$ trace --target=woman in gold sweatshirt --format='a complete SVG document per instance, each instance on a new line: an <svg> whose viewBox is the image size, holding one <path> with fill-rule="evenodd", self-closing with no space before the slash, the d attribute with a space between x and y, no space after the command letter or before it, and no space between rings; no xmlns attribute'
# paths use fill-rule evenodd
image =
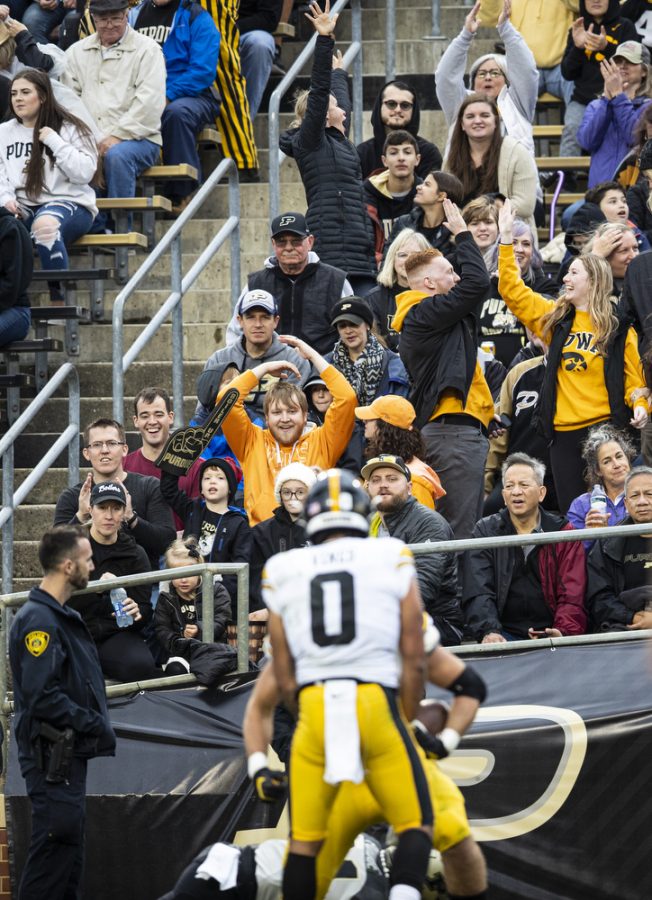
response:
<svg viewBox="0 0 652 900"><path fill-rule="evenodd" d="M573 261L564 279L564 288L557 300L549 300L531 290L524 283L514 256L512 241L513 210L508 199L499 215L500 242L499 255L499 291L508 307L523 324L544 340L548 347L547 373L542 386L536 418L538 431L550 442L550 459L560 509L564 514L573 498L585 490L581 446L592 426L602 421L610 421L620 428L630 425L640 429L647 423L648 401L635 332L628 322L618 317L610 268L603 259L590 253Z"/></svg>

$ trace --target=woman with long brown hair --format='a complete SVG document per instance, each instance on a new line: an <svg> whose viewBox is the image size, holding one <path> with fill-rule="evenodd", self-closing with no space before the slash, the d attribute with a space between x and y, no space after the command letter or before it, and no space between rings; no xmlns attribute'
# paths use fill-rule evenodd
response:
<svg viewBox="0 0 652 900"><path fill-rule="evenodd" d="M503 300L520 321L548 345L546 372L540 394L537 415L537 429L550 442L550 460L560 511L564 514L574 498L585 490L581 449L591 428L598 423L610 421L619 429L631 424L634 428L643 428L648 418L648 402L640 393L645 386L635 331L628 322L616 316L611 269L604 259L594 254L586 254L573 260L564 279L564 288L557 300L547 299L525 285L515 258L513 244L514 213L508 199L499 213L500 244L499 253L499 289Z"/></svg>
<svg viewBox="0 0 652 900"><path fill-rule="evenodd" d="M445 170L456 176L462 183L464 191L463 205L479 196L499 193L511 198L519 217L535 228L534 213L538 181L538 173L533 159L524 146L511 137L501 135L498 110L495 101L485 95L476 93L468 96L460 106L451 137L449 152L445 165Z"/></svg>
<svg viewBox="0 0 652 900"><path fill-rule="evenodd" d="M0 204L20 219L30 229L43 269L68 269L67 245L88 232L97 213L94 189L89 185L96 172L98 159L96 143L87 125L57 103L48 75L35 69L27 69L14 76L11 85L11 106L14 118L0 125ZM60 302L64 299L59 283L53 281L50 285L51 301Z"/></svg>

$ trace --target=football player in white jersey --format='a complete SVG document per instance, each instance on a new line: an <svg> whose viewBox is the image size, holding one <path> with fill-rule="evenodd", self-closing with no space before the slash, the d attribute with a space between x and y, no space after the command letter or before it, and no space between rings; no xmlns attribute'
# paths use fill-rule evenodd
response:
<svg viewBox="0 0 652 900"><path fill-rule="evenodd" d="M231 844L219 843L206 848L195 857L179 878L173 889L159 900L267 900L279 900L287 840L269 839L256 846L237 847ZM368 835L359 835L329 888L326 900L386 900L389 889L388 877L385 873L386 865L380 858L381 845Z"/></svg>
<svg viewBox="0 0 652 900"><path fill-rule="evenodd" d="M263 576L263 598L270 612L269 623L274 670L284 701L290 709L298 704L298 721L292 744L290 770L290 847L283 879L283 900L313 900L317 892L315 859L328 831L328 819L342 782L365 782L384 816L399 837L391 875L390 900L419 900L428 862L435 820L422 758L405 717L413 719L423 692L425 668L421 604L412 555L403 543L393 538L367 539L370 502L359 481L346 471L330 470L319 474L305 504L306 533L313 545L276 555L268 561Z"/></svg>
<svg viewBox="0 0 652 900"><path fill-rule="evenodd" d="M436 762L454 750L469 727L486 695L485 683L472 667L440 645L438 632L429 616L424 616L424 645L427 656L427 680L453 693L453 698L444 730L435 737L419 730L418 737L429 757L425 764L435 819L433 846L441 855L449 897L470 900L485 900L487 888L486 866L483 855L471 835L462 794ZM285 794L285 774L269 768L266 752L273 740L276 706L281 698L273 667L267 664L259 676L247 705L243 725L246 752L249 758L249 770L260 800L277 800ZM342 785L332 809L328 825L328 835L317 858L318 900L322 900L348 848L357 834L383 820L382 813L365 783L358 785L347 782ZM283 751L279 748L281 759L285 762Z"/></svg>

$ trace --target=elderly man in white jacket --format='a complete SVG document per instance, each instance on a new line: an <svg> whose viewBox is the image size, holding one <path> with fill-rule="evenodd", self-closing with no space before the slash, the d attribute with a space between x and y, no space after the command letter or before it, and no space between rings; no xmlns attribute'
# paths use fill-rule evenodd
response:
<svg viewBox="0 0 652 900"><path fill-rule="evenodd" d="M66 51L67 67L60 79L79 95L98 125L100 135L98 145L103 164L107 196L112 197L134 197L137 177L142 171L158 161L161 145L161 116L165 106L166 69L163 54L156 42L132 29L128 24L127 15L128 0L91 0L90 7L96 26L96 33L74 44Z"/></svg>

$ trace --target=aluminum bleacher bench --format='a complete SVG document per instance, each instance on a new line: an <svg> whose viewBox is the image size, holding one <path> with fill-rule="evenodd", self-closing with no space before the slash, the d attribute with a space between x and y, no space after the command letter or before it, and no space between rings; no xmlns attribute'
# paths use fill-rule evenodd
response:
<svg viewBox="0 0 652 900"><path fill-rule="evenodd" d="M0 348L0 352L6 365L6 375L19 375L19 364L21 355L34 355L34 378L37 391L43 388L48 378L48 352L61 352L63 348L63 342L50 338L30 339L10 343Z"/></svg>
<svg viewBox="0 0 652 900"><path fill-rule="evenodd" d="M35 337L39 339L48 338L48 326L56 321L65 326L64 339L64 348L67 356L78 356L80 351L79 322L90 322L90 309L73 305L60 306L32 307L31 312L32 323L34 327Z"/></svg>
<svg viewBox="0 0 652 900"><path fill-rule="evenodd" d="M23 373L18 372L13 374L0 374L0 390L5 391L7 420L9 427L15 422L20 413L20 394L21 388L33 387L35 383L33 376Z"/></svg>

